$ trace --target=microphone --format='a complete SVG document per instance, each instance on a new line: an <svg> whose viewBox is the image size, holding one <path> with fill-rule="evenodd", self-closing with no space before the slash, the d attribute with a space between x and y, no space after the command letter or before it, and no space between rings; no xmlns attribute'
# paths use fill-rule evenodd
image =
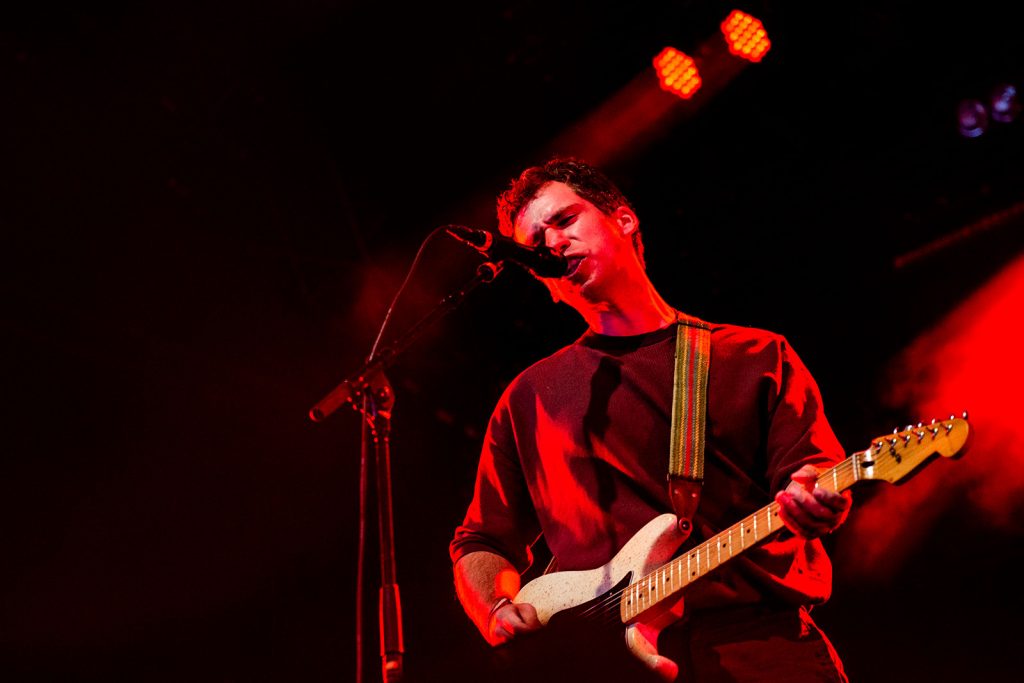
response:
<svg viewBox="0 0 1024 683"><path fill-rule="evenodd" d="M568 262L564 256L545 246L530 247L517 242L509 238L487 231L459 225L448 225L444 227L450 235L474 248L490 260L495 261L511 260L527 268L539 277L560 278L568 272Z"/></svg>

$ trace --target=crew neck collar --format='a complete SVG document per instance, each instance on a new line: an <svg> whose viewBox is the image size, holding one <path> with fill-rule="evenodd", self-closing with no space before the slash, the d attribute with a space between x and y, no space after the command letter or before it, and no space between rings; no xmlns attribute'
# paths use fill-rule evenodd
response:
<svg viewBox="0 0 1024 683"><path fill-rule="evenodd" d="M633 335L607 335L588 330L577 342L583 345L592 348L604 350L632 350L661 342L674 337L677 323L673 322L666 327L644 333Z"/></svg>

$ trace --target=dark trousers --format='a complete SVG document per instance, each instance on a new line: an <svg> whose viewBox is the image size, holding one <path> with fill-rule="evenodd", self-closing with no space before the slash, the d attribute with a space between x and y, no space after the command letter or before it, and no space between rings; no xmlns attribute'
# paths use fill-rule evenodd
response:
<svg viewBox="0 0 1024 683"><path fill-rule="evenodd" d="M680 665L677 683L848 683L840 660L831 644L804 608L750 606L696 612L665 630L659 638L659 651ZM588 624L570 621L553 623L547 628L494 651L494 669L479 679L491 683L598 683L603 682L662 683L626 649L622 631L591 628Z"/></svg>
<svg viewBox="0 0 1024 683"><path fill-rule="evenodd" d="M764 681L774 683L848 683L841 661L831 643L815 623L805 608L772 608L761 606L749 606L696 612L665 631L659 640L660 651L681 665L678 680L684 683L732 683Z"/></svg>

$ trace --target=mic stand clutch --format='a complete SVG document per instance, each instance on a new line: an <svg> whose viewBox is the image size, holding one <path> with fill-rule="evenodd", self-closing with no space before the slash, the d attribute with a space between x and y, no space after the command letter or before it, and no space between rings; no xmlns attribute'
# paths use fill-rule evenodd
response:
<svg viewBox="0 0 1024 683"><path fill-rule="evenodd" d="M430 312L394 343L368 359L361 369L339 384L309 411L310 418L318 423L347 403L363 414L362 453L367 454L369 442L374 445L378 499L378 528L380 541L381 581L379 600L380 639L383 680L387 683L395 683L403 678L403 647L401 609L394 549L393 511L390 466L390 427L394 393L383 371L429 324L454 308L478 285L493 281L501 271L503 264L487 262L479 266L474 277L456 292L447 296ZM357 679L361 677L361 644L357 656ZM357 628L357 642L361 643L362 631Z"/></svg>

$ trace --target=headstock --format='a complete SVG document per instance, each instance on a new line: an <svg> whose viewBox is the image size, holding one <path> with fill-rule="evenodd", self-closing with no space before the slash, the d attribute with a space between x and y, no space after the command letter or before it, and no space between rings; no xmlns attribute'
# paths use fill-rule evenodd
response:
<svg viewBox="0 0 1024 683"><path fill-rule="evenodd" d="M897 484L935 453L945 457L954 457L961 454L969 440L970 432L966 411L958 418L952 415L945 420L909 425L903 430L894 430L893 434L873 438L871 447L858 455L859 479L881 479Z"/></svg>

